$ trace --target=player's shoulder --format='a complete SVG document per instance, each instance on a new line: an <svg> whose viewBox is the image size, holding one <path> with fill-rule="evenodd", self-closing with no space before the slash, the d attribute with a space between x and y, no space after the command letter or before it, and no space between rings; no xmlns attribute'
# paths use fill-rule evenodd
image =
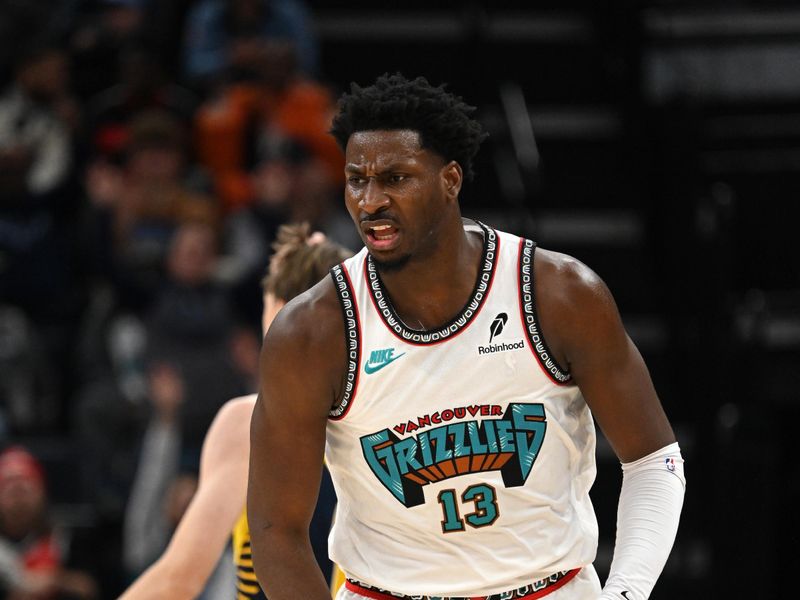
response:
<svg viewBox="0 0 800 600"><path fill-rule="evenodd" d="M230 423L238 423L244 415L251 413L257 399L257 394L254 393L230 399L221 406L214 420L218 423L224 425Z"/></svg>
<svg viewBox="0 0 800 600"><path fill-rule="evenodd" d="M345 331L342 313L337 292L330 277L326 278L285 305L272 322L263 343L261 359L261 398L258 405L269 404L272 398L279 398L285 411L287 397L292 399L291 406L308 408L316 414L327 414L340 394L346 363Z"/></svg>
<svg viewBox="0 0 800 600"><path fill-rule="evenodd" d="M558 294L564 299L571 298L576 301L584 300L603 295L608 291L603 281L597 273L584 263L576 258L566 254L538 247L536 251L534 263L534 277L540 283L539 288L549 294Z"/></svg>
<svg viewBox="0 0 800 600"><path fill-rule="evenodd" d="M201 471L207 476L223 465L229 465L236 461L246 460L249 444L249 428L250 420L257 397L257 393L230 399L219 409L206 435L203 446L201 461Z"/></svg>
<svg viewBox="0 0 800 600"><path fill-rule="evenodd" d="M562 364L571 364L575 356L579 355L591 340L602 340L618 334L622 326L614 299L600 276L580 260L563 253L537 248L534 258L534 295L540 323L551 350Z"/></svg>
<svg viewBox="0 0 800 600"><path fill-rule="evenodd" d="M343 343L344 332L341 308L337 292L330 277L325 277L319 282L287 303L280 311L270 326L264 341L264 351L279 351L285 354L309 353L316 354L315 350L335 348Z"/></svg>

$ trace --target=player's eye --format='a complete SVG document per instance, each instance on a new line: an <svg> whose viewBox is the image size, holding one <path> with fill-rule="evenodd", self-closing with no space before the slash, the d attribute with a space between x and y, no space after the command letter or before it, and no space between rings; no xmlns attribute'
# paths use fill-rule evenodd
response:
<svg viewBox="0 0 800 600"><path fill-rule="evenodd" d="M389 177L389 181L392 183L399 183L405 180L406 176L402 174L394 174Z"/></svg>

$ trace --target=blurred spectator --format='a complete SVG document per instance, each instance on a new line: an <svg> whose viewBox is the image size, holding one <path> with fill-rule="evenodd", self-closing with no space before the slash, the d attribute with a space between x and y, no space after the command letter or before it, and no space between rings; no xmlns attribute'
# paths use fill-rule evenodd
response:
<svg viewBox="0 0 800 600"><path fill-rule="evenodd" d="M71 164L70 126L62 117L62 105L67 102L68 71L66 54L57 46L46 42L35 45L19 54L15 66L13 80L0 97L0 191L4 199L4 207L26 203L31 196L40 197L55 190L66 181Z"/></svg>
<svg viewBox="0 0 800 600"><path fill-rule="evenodd" d="M80 464L84 495L92 504L101 520L119 525L136 467L138 447L147 414L145 405L149 396L145 369L146 333L141 320L130 314L121 314L108 318L108 323L99 323L97 336L102 338L101 348L91 371L87 371L87 380L75 396L74 428L84 459Z"/></svg>
<svg viewBox="0 0 800 600"><path fill-rule="evenodd" d="M66 394L69 350L73 327L82 302L82 293L76 277L74 225L78 195L74 191L72 129L77 126L78 113L69 93L68 62L64 50L49 40L36 40L24 46L18 53L9 85L0 91L0 302L17 306L24 310L35 337L42 341L49 363L57 368L56 378L59 395Z"/></svg>
<svg viewBox="0 0 800 600"><path fill-rule="evenodd" d="M70 46L75 66L75 85L77 93L81 98L86 99L113 85L116 81L121 52L142 32L148 0L99 0L90 6L90 10L85 7L83 17L71 33Z"/></svg>
<svg viewBox="0 0 800 600"><path fill-rule="evenodd" d="M82 0L38 0L34 2L27 2L23 0L2 0L0 4L0 37L3 41L0 51L0 87L4 84L15 61L15 57L19 55L20 49L29 45L32 39L46 39L63 40L75 26L76 18Z"/></svg>
<svg viewBox="0 0 800 600"><path fill-rule="evenodd" d="M229 85L222 89L219 95L206 102L198 112L196 124L198 157L214 177L215 189L229 211L248 204L255 198L254 184L249 172L258 160L258 146L264 144L264 139L289 139L298 144L307 152L309 162L318 162L326 184L332 189L342 181L343 155L328 132L333 109L333 101L328 88L300 76L297 70L293 45L281 42L263 43L248 59L250 74L247 79Z"/></svg>
<svg viewBox="0 0 800 600"><path fill-rule="evenodd" d="M136 474L125 515L124 546L123 555L126 569L131 576L137 575L156 559L164 549L171 534L188 502L181 502L179 507L175 497L168 503L170 487L175 484L181 462L181 429L179 421L179 410L184 402L185 391L181 375L169 364L156 364L150 369L149 382L152 416L145 431ZM178 484L182 489L186 490L186 484Z"/></svg>
<svg viewBox="0 0 800 600"><path fill-rule="evenodd" d="M185 451L182 446L182 429L180 423L180 408L186 401L183 380L177 371L166 363L159 363L151 368L149 378L153 413L144 436L139 462L125 517L123 558L128 577L136 577L160 556L197 490L199 462L199 452ZM214 595L214 590L219 589L229 592L232 586L233 570L225 568L230 560L223 557L217 570L217 577L212 577L206 588L209 598L220 598L228 595ZM221 581L227 574L230 580Z"/></svg>
<svg viewBox="0 0 800 600"><path fill-rule="evenodd" d="M264 40L286 40L296 49L300 68L309 76L316 72L318 56L317 42L312 31L308 9L301 0L200 0L189 14L185 33L184 68L186 76L192 79L207 79L219 74L225 69L229 69L234 77L247 76L253 54L261 53L261 45Z"/></svg>
<svg viewBox="0 0 800 600"><path fill-rule="evenodd" d="M110 536L124 527L125 533L122 541L103 539L103 552L111 556L124 556L125 578L137 572L160 552L177 520L163 512L167 491L176 477L198 459L201 440L219 405L230 396L253 390L260 341L246 330L236 328L224 288L213 282L217 256L215 228L203 221L191 221L179 225L172 236L165 262L166 273L153 302L141 320L132 314L117 314L102 328L107 334L109 369L96 375L81 394L77 419L85 460L82 466L88 496L96 506ZM121 504L130 496L124 514Z"/></svg>
<svg viewBox="0 0 800 600"><path fill-rule="evenodd" d="M153 50L146 47L143 41L130 44L121 50L118 69L118 83L106 89L92 98L89 105L90 133L93 151L107 159L117 158L123 151L131 136L131 123L137 115L145 111L161 110L168 113L186 128L190 126L199 101L192 92L168 80L158 56Z"/></svg>
<svg viewBox="0 0 800 600"><path fill-rule="evenodd" d="M264 257L269 256L278 228L284 223L306 221L325 231L330 230L332 200L329 180L319 162L312 159L306 149L297 142L281 137L271 132L262 132L255 149L255 163L248 176L254 200L228 216L224 229L223 257L218 270L219 277L232 287L237 305L250 322L256 320L262 311L257 292L263 272ZM353 230L349 219L347 231Z"/></svg>
<svg viewBox="0 0 800 600"><path fill-rule="evenodd" d="M116 284L115 294L100 290L94 299L80 348L87 381L77 398L76 424L86 459L82 464L83 486L108 534L102 539L104 556L119 556L123 543L114 537L120 533L124 506L134 478L139 446L149 404L148 361L170 364L181 379L198 371L197 384L185 385L193 398L179 414L187 445L201 434L220 402L242 389L241 379L228 360L227 345L233 323L225 295L211 280L216 259L216 215L208 199L193 192L182 176L186 173L181 129L170 116L151 112L136 120L124 171L101 161L90 170L88 187L94 200L95 249L88 255L107 260L104 273ZM118 583L112 573L108 586Z"/></svg>
<svg viewBox="0 0 800 600"><path fill-rule="evenodd" d="M165 112L144 112L133 121L124 164L121 168L99 158L87 169L86 186L91 205L89 228L93 246L86 255L96 261L95 270L113 283L120 303L138 310L146 307L160 284L164 261L172 234L185 221L201 221L215 227L217 223L217 209L212 199L199 192L193 182L186 144L185 133L179 122Z"/></svg>
<svg viewBox="0 0 800 600"><path fill-rule="evenodd" d="M68 64L64 50L49 41L31 44L18 55L11 83L0 92L0 258L0 276L20 277L16 287L20 293L42 291L36 285L49 285L31 272L33 266L42 266L39 277L60 275L47 267L55 256L57 218L69 202L64 193L72 167L72 128L77 117L68 89ZM17 255L24 266L15 271Z"/></svg>
<svg viewBox="0 0 800 600"><path fill-rule="evenodd" d="M234 363L231 346L234 323L233 313L226 291L214 281L213 274L218 257L217 242L214 230L207 224L197 222L182 225L173 235L167 260L167 278L145 320L147 326L148 354L151 364L165 363L171 365L182 379L187 401L182 404L179 411L184 448L198 451L206 430L218 408L228 398L247 391Z"/></svg>
<svg viewBox="0 0 800 600"><path fill-rule="evenodd" d="M27 600L92 599L97 597L97 587L93 579L86 573L68 568L68 536L52 524L49 516L43 471L41 465L30 453L19 447L12 447L0 454L0 580L5 598L9 600Z"/></svg>
<svg viewBox="0 0 800 600"><path fill-rule="evenodd" d="M22 311L15 307L0 305L0 441L8 434L28 433L44 426L50 426L56 414L55 406L57 393L51 365L38 334Z"/></svg>
<svg viewBox="0 0 800 600"><path fill-rule="evenodd" d="M253 202L230 215L226 221L225 230L225 258L221 265L221 276L230 283L239 284L247 279L260 280L263 271L264 257L269 256L279 226L291 220L292 199L298 195L300 167L308 158L302 147L288 140L268 139L265 135L257 151L261 159L253 166L250 180L254 197Z"/></svg>
<svg viewBox="0 0 800 600"><path fill-rule="evenodd" d="M140 453L142 434L147 421L149 392L145 369L146 334L140 319L130 314L108 314L115 309L107 294L103 294L107 306L101 309L98 321L94 326L99 330L85 336L101 338L96 342L102 347L93 351L95 363L85 374L86 381L75 397L73 434L80 450L81 459L75 484L80 484L81 496L91 505L94 514L92 552L98 562L97 571L105 597L114 597L128 582L122 564L122 533L125 509L135 475Z"/></svg>

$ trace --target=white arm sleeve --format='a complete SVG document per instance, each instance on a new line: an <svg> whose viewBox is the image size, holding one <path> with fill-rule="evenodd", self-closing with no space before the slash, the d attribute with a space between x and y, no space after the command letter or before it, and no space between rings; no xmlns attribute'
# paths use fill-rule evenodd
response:
<svg viewBox="0 0 800 600"><path fill-rule="evenodd" d="M667 560L676 536L685 491L684 462L677 442L665 447L634 462L622 464L623 480L618 507L616 540L614 554L609 575L601 595L601 600L647 600Z"/></svg>

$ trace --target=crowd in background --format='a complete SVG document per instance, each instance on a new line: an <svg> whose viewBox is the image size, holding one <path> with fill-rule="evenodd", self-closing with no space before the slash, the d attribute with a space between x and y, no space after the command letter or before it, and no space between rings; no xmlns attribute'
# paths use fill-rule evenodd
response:
<svg viewBox="0 0 800 600"><path fill-rule="evenodd" d="M0 273L0 443L5 449L0 458L0 597L21 600L110 598L159 555L196 485L201 440L218 407L231 397L255 391L260 343L261 279L278 225L303 219L351 248L358 244L340 201L343 155L327 132L336 93L317 80L318 46L310 27L308 9L298 0L1 0L0 5ZM36 452L36 440L59 438L75 441L75 453L56 482ZM53 513L47 496L66 496L92 509L79 528Z"/></svg>

